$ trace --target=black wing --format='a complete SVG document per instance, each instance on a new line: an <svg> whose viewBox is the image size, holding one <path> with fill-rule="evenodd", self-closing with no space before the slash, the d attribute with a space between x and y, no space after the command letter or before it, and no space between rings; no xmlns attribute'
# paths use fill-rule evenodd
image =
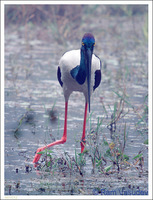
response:
<svg viewBox="0 0 153 200"><path fill-rule="evenodd" d="M101 81L101 70L96 70L95 73L95 83L93 87L93 90L95 90L99 85Z"/></svg>
<svg viewBox="0 0 153 200"><path fill-rule="evenodd" d="M100 63L100 69L95 71L95 83L93 87L93 90L95 90L99 85L101 81L101 76L102 76L101 72L102 64L100 59L96 54L95 56L99 59Z"/></svg>
<svg viewBox="0 0 153 200"><path fill-rule="evenodd" d="M59 82L62 88L63 84L63 83L61 79L61 71L59 65L57 71L57 77Z"/></svg>

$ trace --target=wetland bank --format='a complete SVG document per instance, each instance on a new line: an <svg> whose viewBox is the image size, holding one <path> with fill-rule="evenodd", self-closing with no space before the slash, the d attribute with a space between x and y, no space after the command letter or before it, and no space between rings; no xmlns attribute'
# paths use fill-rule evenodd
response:
<svg viewBox="0 0 153 200"><path fill-rule="evenodd" d="M21 5L5 5L5 130L4 138L5 146L5 195L126 195L126 190L129 195L148 195L148 44L148 9L146 5ZM84 104L84 96L79 93L74 93L70 96L68 115L68 134L67 142L62 145L58 145L46 150L36 166L32 164L36 149L61 138L63 133L64 115L64 99L62 90L56 78L56 72L60 57L68 50L80 48L82 35L86 32L92 32L96 40L95 52L100 58L102 62L102 82L91 98L91 113L87 116L86 149L84 153L80 155L80 140L82 132Z"/></svg>

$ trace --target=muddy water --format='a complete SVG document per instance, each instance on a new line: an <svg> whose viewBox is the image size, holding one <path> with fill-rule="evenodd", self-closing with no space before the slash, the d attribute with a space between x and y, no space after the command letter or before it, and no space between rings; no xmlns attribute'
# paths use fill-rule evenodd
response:
<svg viewBox="0 0 153 200"><path fill-rule="evenodd" d="M121 94L126 87L126 98L130 105L125 103L124 112L126 115L117 122L115 133L123 142L124 127L126 122L126 130L128 134L124 153L130 157L129 163L133 163L133 158L142 150L144 157L144 164L141 176L135 166L126 171L121 171L119 175L116 173L108 175L100 174L97 170L93 175L91 159L87 158L83 177L78 173L54 173L54 175L34 167L32 163L37 148L61 138L63 130L64 116L64 101L62 89L57 81L56 74L59 59L65 51L72 49L73 46L79 48L80 40L74 43L62 45L53 40L49 42L36 38L31 29L31 37L26 39L24 33L24 28L20 28L10 27L6 29L5 46L5 133L4 137L5 147L5 195L63 195L106 194L110 193L119 195L124 194L128 191L133 193L139 190L147 193L148 189L148 149L144 142L147 138L147 118L143 118L145 122L138 123L144 112L145 97L148 93L147 76L147 50L144 42L137 41L135 36L128 38L128 33L125 29L126 19L120 20L120 26L118 30L121 34L117 37L111 35L112 31L115 26L113 19L110 19L110 27L104 21L99 21L95 26L103 24L104 30L108 30L108 34L103 33L103 38L97 30L97 40L103 44L103 50L98 43L95 51L100 58L106 60L107 66L103 65L102 71L103 75L102 83L93 95L91 102L92 115L87 125L87 138L89 138L91 128L96 130L98 118L104 120L99 130L99 140L102 141L105 136L110 144L112 141L110 131L108 128L114 108L114 103L121 100L114 92ZM75 156L75 151L80 154L80 142L82 130L84 107L84 98L82 94L78 93L73 93L70 98L68 116L68 138L66 144L51 147L56 156L60 157L65 151L71 156ZM141 30L141 20L136 18L139 22L135 24ZM129 19L130 31L133 31L132 24ZM47 113L53 109L54 111L50 117ZM109 40L111 37L115 41L113 45ZM138 112L133 112L133 107ZM124 43L120 42L124 37ZM102 100L106 108L103 108ZM142 35L137 38L141 39ZM35 30L39 30L38 26Z"/></svg>

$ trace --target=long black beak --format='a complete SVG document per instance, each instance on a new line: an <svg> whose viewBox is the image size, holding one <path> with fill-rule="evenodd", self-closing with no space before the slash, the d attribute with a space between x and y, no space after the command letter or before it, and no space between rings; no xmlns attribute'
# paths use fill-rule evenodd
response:
<svg viewBox="0 0 153 200"><path fill-rule="evenodd" d="M91 81L91 69L92 55L92 50L91 49L87 49L86 54L86 66L87 78L87 82L88 96L89 111L90 113L90 95Z"/></svg>

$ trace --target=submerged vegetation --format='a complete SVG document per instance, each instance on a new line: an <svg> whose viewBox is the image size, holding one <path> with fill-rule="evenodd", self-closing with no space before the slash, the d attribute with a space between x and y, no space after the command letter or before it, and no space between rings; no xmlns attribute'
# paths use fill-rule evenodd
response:
<svg viewBox="0 0 153 200"><path fill-rule="evenodd" d="M119 120L120 120L130 113L130 111L124 112L124 104L128 104L144 123L146 124L147 116L141 117L139 113L135 111L134 107L130 104L128 100L125 100L125 97L121 96L115 92L120 98L118 103L114 102L114 109L111 116L111 120L107 127L110 131L110 136L111 140L109 142L106 136L103 132L103 128L100 127L104 125L103 124L104 118L100 119L98 116L97 126L95 129L91 129L89 133L87 134L86 147L83 153L79 153L77 154L75 149L75 156L70 156L68 152L65 152L58 158L56 154L52 150L46 149L44 151L37 153L44 155L41 162L36 165L40 170L52 171L54 175L54 171L59 171L59 169L63 168L70 171L70 173L78 171L82 177L84 173L83 169L86 165L86 160L91 160L92 168L92 173L100 173L107 175L115 173L120 173L120 171L129 170L133 168L138 172L140 177L143 171L144 163L144 159L145 155L144 152L148 147L148 139L143 142L145 145L143 149L140 148L138 152L135 152L135 155L132 157L124 152L127 151L126 143L127 145L129 131L127 128L126 122L123 123L124 129L123 127L123 132L118 133L116 129ZM139 119L135 124L135 130L137 129L137 125L141 123ZM143 106L145 110L146 109L144 104Z"/></svg>

